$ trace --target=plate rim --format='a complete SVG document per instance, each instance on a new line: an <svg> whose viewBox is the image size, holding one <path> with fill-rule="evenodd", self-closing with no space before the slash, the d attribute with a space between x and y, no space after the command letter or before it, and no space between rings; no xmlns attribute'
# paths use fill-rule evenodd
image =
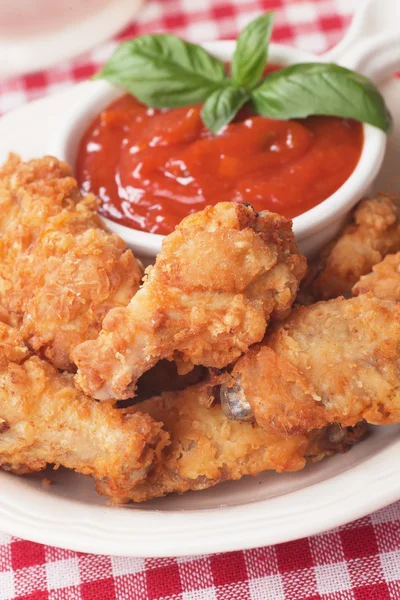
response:
<svg viewBox="0 0 400 600"><path fill-rule="evenodd" d="M80 502L49 495L41 487L31 492L29 502L23 499L24 478L0 472L0 529L12 535L40 543L76 551L115 556L141 557L145 558L189 556L247 549L286 542L318 534L364 516L400 499L400 482L398 461L400 440L393 441L381 451L327 479L275 497L230 507L167 511L87 505ZM322 502L316 492L320 488L325 488ZM248 506L252 507L250 518L246 513ZM6 499L2 493L7 489L10 494ZM8 486L3 483L4 478L10 478ZM139 518L131 517L136 513Z"/></svg>

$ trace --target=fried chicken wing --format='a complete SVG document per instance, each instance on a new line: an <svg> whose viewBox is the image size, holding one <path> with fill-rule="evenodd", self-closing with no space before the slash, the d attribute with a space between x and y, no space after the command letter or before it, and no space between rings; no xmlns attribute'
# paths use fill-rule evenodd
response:
<svg viewBox="0 0 400 600"><path fill-rule="evenodd" d="M96 340L83 343L72 354L78 368L77 383L86 393L100 400L112 398L121 399L133 396L137 379L160 359L175 360L180 366L180 372L188 371L195 365L221 368L238 358L252 344L262 339L270 318L280 319L288 314L297 291L299 281L304 274L306 261L297 250L291 228L291 220L271 213L256 214L251 207L233 203L221 203L185 218L175 231L166 238L155 265L148 268L145 283L127 307L111 310L103 322L103 329Z"/></svg>
<svg viewBox="0 0 400 600"><path fill-rule="evenodd" d="M4 469L20 474L43 470L47 464L60 465L94 477L98 493L108 496L115 503L125 501L130 494L133 486L145 478L146 474L168 440L168 434L161 430L162 424L158 423L148 415L131 409L129 413L112 407L109 403L99 404L74 388L71 374L59 374L49 363L35 356L28 357L28 351L18 331L0 322L0 466Z"/></svg>
<svg viewBox="0 0 400 600"><path fill-rule="evenodd" d="M104 316L111 308L126 306L137 290L142 276L142 269L121 239L107 231L97 214L97 200L92 196L81 196L75 180L70 175L70 167L54 158L48 157L23 163L15 156L10 156L9 160L0 170L0 304L22 319L22 334L31 347L52 362L60 370L75 370L70 358L71 351L81 342L95 337L100 330Z"/></svg>
<svg viewBox="0 0 400 600"><path fill-rule="evenodd" d="M265 338L263 345L254 347L236 363L224 386L225 401L250 405L257 423L267 428L287 434L303 433L336 421L343 426L351 426L363 419L372 424L386 425L400 422L400 305L390 301L379 300L366 295L347 300L342 298L294 309L288 319Z"/></svg>
<svg viewBox="0 0 400 600"><path fill-rule="evenodd" d="M219 403L212 405L214 388L207 384L200 384L180 392L166 393L159 397L147 400L140 404L141 409L149 413L157 420L161 420L170 434L171 444L164 448L162 460L150 471L148 477L133 489L130 499L139 502L174 492L181 493L191 490L203 490L224 481L241 479L244 475L256 475L265 470L294 471L304 468L308 457L314 461L336 452L344 452L365 435L366 429L364 424L359 424L356 428L346 430L337 425L303 435L294 435L287 438L262 428L255 424L234 422L226 418Z"/></svg>
<svg viewBox="0 0 400 600"><path fill-rule="evenodd" d="M327 300L340 296L350 297L353 285L364 275L370 272L375 264L379 263L386 255L400 250L400 204L398 199L383 195L360 201L350 218L350 221L336 239L327 246L314 261L310 262L307 274L302 283L297 301L306 305L322 300Z"/></svg>
<svg viewBox="0 0 400 600"><path fill-rule="evenodd" d="M362 277L355 285L352 290L354 295L358 295L367 293L371 293L374 297L384 299L396 301L400 301L400 252L394 254L390 254L385 257L383 261L373 266L372 272Z"/></svg>

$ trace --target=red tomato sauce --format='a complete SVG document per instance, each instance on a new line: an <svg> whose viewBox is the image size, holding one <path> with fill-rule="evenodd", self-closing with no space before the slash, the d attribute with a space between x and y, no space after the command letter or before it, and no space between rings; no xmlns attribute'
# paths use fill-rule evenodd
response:
<svg viewBox="0 0 400 600"><path fill-rule="evenodd" d="M279 121L252 114L249 108L242 109L236 119L218 135L212 135L202 124L199 105L169 110L150 109L130 95L125 95L107 107L93 122L85 133L80 143L76 167L77 179L83 191L95 193L101 200L100 213L112 220L132 228L167 235L188 214L221 201L250 202L257 211L267 209L292 218L303 213L323 201L340 187L352 173L359 159L363 142L363 126L355 121L333 117L311 117L300 120Z"/></svg>

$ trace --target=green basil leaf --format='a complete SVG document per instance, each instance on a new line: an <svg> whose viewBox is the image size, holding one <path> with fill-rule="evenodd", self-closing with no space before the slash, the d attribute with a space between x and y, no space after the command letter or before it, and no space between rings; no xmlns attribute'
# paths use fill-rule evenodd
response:
<svg viewBox="0 0 400 600"><path fill-rule="evenodd" d="M202 120L205 125L212 133L216 134L226 125L231 122L239 110L249 98L249 94L243 89L231 86L218 89L208 98L203 107L201 113Z"/></svg>
<svg viewBox="0 0 400 600"><path fill-rule="evenodd" d="M355 119L372 125L386 132L390 132L392 120L383 98L373 83L367 78L359 74L335 64L325 63L305 63L291 66L268 75L264 80L251 94L256 111L262 115L277 119L283 119L302 118L311 115L329 115Z"/></svg>
<svg viewBox="0 0 400 600"><path fill-rule="evenodd" d="M224 84L225 74L224 63L207 52L199 46L187 42L173 35L165 34L161 35L145 35L123 43L116 50L97 77L106 79L114 84L122 87L148 106L162 108L172 108L205 101L208 96L217 88Z"/></svg>
<svg viewBox="0 0 400 600"><path fill-rule="evenodd" d="M240 34L238 38L235 51L232 60L231 70L234 84L249 90L253 88L259 81L262 75L267 62L268 50L268 46L273 24L274 12L269 12L257 18L248 24Z"/></svg>

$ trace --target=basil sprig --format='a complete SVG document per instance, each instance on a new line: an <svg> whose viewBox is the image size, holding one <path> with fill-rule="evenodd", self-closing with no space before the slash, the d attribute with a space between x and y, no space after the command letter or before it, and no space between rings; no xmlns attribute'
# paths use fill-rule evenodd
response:
<svg viewBox="0 0 400 600"><path fill-rule="evenodd" d="M201 117L206 127L213 133L217 133L232 121L246 101L250 101L256 113L272 118L285 120L313 115L329 115L353 119L368 123L386 132L391 131L392 121L383 98L373 83L367 78L355 72L331 63L304 63L292 65L270 74L260 81L266 65L274 13L266 13L249 23L240 34L232 60L230 78L226 73L224 63L200 47L169 34L145 35L123 43L116 50L104 67L95 77L105 79L125 89L147 106L159 108L174 108L203 102Z"/></svg>

